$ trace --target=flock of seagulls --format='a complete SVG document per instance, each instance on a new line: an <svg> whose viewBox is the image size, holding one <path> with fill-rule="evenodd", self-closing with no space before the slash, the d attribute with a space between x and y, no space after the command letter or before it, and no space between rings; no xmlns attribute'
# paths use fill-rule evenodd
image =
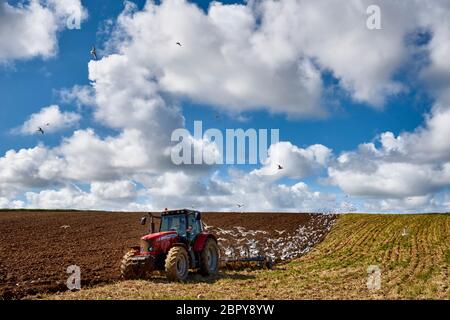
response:
<svg viewBox="0 0 450 320"><path fill-rule="evenodd" d="M308 224L299 226L293 233L286 230L274 230L270 232L262 230L252 230L239 226L228 229L224 229L220 227L208 226L208 230L212 230L218 237L222 256L229 258L246 258L260 256L266 256L277 262L298 257L311 250L315 244L322 240L325 235L330 231L335 221L335 215L318 215L313 217Z"/></svg>

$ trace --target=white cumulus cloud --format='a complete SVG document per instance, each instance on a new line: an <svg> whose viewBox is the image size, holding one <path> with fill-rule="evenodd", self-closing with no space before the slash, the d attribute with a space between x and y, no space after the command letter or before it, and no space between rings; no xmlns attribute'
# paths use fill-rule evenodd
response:
<svg viewBox="0 0 450 320"><path fill-rule="evenodd" d="M57 40L58 32L71 27L71 22L73 16L80 24L87 16L87 11L82 5L80 0L66 0L62 1L48 0L39 0L21 1L14 5L5 0L0 0L0 64L16 60L22 60L37 57L48 58L57 54Z"/></svg>
<svg viewBox="0 0 450 320"><path fill-rule="evenodd" d="M382 30L366 29L366 10L372 1L327 1L265 0L229 5L213 2L206 12L185 0L166 0L158 3L149 0L141 11L129 1L115 24L101 59L89 62L89 86L75 86L60 93L63 102L74 102L78 105L90 105L96 122L113 131L103 137L92 129L77 130L55 147L37 146L33 148L7 151L0 159L0 206L19 206L55 208L142 209L172 207L192 207L211 210L237 210L236 203L246 204L244 210L316 211L324 207L347 207L346 202L339 202L334 195L315 190L301 179L321 176L327 167L328 180L348 194L358 196L367 210L398 210L448 208L448 195L438 200L434 193L443 192L450 186L450 158L449 131L450 111L449 19L450 5L443 1L380 1ZM356 149L334 155L330 148L319 144L301 148L289 142L282 142L270 147L267 162L250 173L233 169L222 175L203 166L175 166L170 160L171 132L186 125L179 101L186 99L235 113L258 109L301 117L321 117L330 112L324 103L326 85L322 79L325 72L335 76L338 84L353 100L381 108L390 97L408 89L408 83L399 80L397 74L405 64L412 66L417 83L427 89L437 102L422 126L413 131L399 134L385 132L375 142L362 144ZM70 10L59 1L33 1L14 6L0 0L0 63L39 56L46 58L56 54L58 33L63 29ZM77 125L79 114L61 111L58 106L50 106L31 116L20 129L25 134L35 133L39 126L50 133ZM405 38L424 29L431 35L429 41L422 45L409 45ZM413 61L418 51L425 56L424 61ZM78 0L72 0L70 4L83 8ZM190 137L196 147L205 144ZM26 203L16 198L25 195ZM77 183L87 187L79 189Z"/></svg>
<svg viewBox="0 0 450 320"><path fill-rule="evenodd" d="M438 106L427 116L425 125L412 132L405 132L396 137L392 132L386 132L381 135L379 141L381 147L376 147L374 143L361 144L358 150L343 153L338 157L337 162L328 169L329 176L332 182L340 187L347 193L355 195L394 198L402 198L416 196L425 196L444 189L450 187L450 144L447 138L450 134L449 128L450 114L450 108L445 108Z"/></svg>
<svg viewBox="0 0 450 320"><path fill-rule="evenodd" d="M274 178L278 179L282 177L299 178L304 178L317 173L321 169L326 168L332 156L332 150L322 145L313 145L303 149L296 146L289 142L279 142L279 143L271 145L268 151L268 157L264 166L260 169L254 170L252 174L263 176L271 176ZM283 169L278 169L280 165Z"/></svg>
<svg viewBox="0 0 450 320"><path fill-rule="evenodd" d="M13 130L13 132L22 134L27 135L36 134L39 127L46 133L52 133L75 126L79 122L81 118L79 114L72 112L61 112L58 105L51 105L43 108L38 112L30 115L29 119L20 127Z"/></svg>

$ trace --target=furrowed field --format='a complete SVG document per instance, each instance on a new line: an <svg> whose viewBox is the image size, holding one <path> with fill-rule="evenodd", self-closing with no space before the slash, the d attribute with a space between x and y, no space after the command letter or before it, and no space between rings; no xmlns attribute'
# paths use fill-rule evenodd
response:
<svg viewBox="0 0 450 320"><path fill-rule="evenodd" d="M122 257L129 247L140 243L140 237L148 233L148 226L139 225L139 219L145 213L126 213L98 212L27 210L22 211L0 211L0 299L20 299L27 296L67 290L66 281L68 277L67 268L73 264L81 268L81 286L86 288L120 281L120 266ZM208 224L204 226L217 236L223 256L229 255L239 257L261 253L277 261L287 261L308 252L325 237L336 220L335 215L274 213L205 213L202 220Z"/></svg>
<svg viewBox="0 0 450 320"><path fill-rule="evenodd" d="M186 283L169 283L160 275L151 280L129 281L118 281L113 284L86 289L76 292L67 292L55 295L38 296L38 298L57 299L292 299L450 299L449 280L448 274L450 265L450 214L430 214L426 215L340 215L325 240L301 257L276 266L274 270L226 271L212 279L205 279L193 274ZM381 288L377 290L369 290L366 285L368 277L367 268L371 265L377 265L381 271Z"/></svg>

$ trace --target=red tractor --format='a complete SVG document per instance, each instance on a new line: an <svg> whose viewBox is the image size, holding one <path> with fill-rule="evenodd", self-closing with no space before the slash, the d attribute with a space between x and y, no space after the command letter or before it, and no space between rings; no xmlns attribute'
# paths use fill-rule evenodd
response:
<svg viewBox="0 0 450 320"><path fill-rule="evenodd" d="M204 230L201 220L201 212L184 209L183 210L163 211L160 217L156 217L149 213L151 220L151 233L146 235L141 238L141 245L133 247L124 255L121 265L121 273L123 278L128 279L136 279L141 278L156 270L165 271L167 278L173 281L182 281L187 278L189 269L195 269L199 270L201 274L206 276L218 273L219 261L219 250L216 237L212 234ZM160 223L159 232L155 232L154 218L161 219ZM142 226L146 224L146 216L141 219Z"/></svg>

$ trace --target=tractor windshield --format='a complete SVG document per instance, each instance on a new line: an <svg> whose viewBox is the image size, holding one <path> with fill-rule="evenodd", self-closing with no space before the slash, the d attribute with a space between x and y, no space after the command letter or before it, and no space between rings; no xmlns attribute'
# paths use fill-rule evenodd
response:
<svg viewBox="0 0 450 320"><path fill-rule="evenodd" d="M186 236L186 230L187 224L186 219L186 215L168 215L162 217L160 231L177 231L180 236Z"/></svg>

